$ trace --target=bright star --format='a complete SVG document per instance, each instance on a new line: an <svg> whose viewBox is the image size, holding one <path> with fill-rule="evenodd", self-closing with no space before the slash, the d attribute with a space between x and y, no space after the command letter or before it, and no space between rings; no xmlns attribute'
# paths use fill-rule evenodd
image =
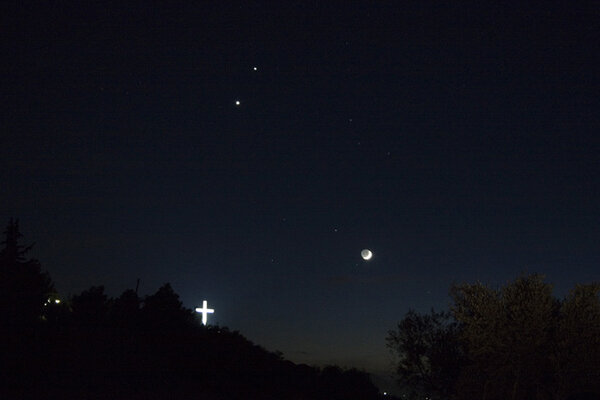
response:
<svg viewBox="0 0 600 400"><path fill-rule="evenodd" d="M235 103L236 106L238 106L242 103L238 100L236 100Z"/></svg>

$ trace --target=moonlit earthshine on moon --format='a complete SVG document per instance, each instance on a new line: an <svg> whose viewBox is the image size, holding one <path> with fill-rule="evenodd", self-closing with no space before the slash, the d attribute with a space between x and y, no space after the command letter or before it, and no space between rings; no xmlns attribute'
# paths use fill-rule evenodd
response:
<svg viewBox="0 0 600 400"><path fill-rule="evenodd" d="M361 257L365 260L369 260L372 258L373 254L369 249L363 249L361 252Z"/></svg>

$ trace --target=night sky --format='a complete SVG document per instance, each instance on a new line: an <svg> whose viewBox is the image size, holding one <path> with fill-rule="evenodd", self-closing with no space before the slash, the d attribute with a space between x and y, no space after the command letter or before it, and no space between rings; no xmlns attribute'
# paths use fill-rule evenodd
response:
<svg viewBox="0 0 600 400"><path fill-rule="evenodd" d="M451 284L480 281L499 286L523 273L544 273L560 298L575 284L600 280L600 62L600 13L582 2L494 3L438 2L228 2L163 3L37 2L3 7L1 21L0 224L18 217L26 243L37 242L32 255L40 260L64 298L101 283L112 297L140 282L140 295L150 294L169 281L187 308L199 307L205 299L215 311L208 323L225 325L270 350L280 350L290 360L312 364L335 363L379 373L388 369L390 358L384 338L408 310L448 309ZM364 247L374 251L367 263L359 255Z"/></svg>

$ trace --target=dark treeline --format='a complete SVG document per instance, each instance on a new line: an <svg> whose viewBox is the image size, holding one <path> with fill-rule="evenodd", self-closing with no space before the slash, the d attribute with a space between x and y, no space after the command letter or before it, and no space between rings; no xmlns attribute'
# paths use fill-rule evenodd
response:
<svg viewBox="0 0 600 400"><path fill-rule="evenodd" d="M410 310L387 338L388 345L397 356L396 372L399 383L412 398L469 400L473 399L492 400L600 400L600 283L577 285L562 301L552 296L552 287L539 275L521 276L498 290L479 283L458 285L451 288L452 304L450 312L434 312L422 315Z"/></svg>
<svg viewBox="0 0 600 400"><path fill-rule="evenodd" d="M122 399L374 399L380 396L366 373L353 369L345 370L332 366L321 369L284 360L281 354L270 352L252 343L237 332L221 327L201 325L192 311L184 307L170 285L166 284L153 294L142 298L133 290L127 290L116 298L108 298L102 286L91 288L69 299L59 298L47 273L42 273L40 262L25 258L30 247L21 246L18 223L12 220L5 231L6 239L0 252L1 357L2 398Z"/></svg>

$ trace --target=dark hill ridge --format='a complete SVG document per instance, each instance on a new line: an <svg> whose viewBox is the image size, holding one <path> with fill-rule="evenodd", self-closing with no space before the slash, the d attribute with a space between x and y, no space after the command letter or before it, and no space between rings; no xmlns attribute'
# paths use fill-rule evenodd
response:
<svg viewBox="0 0 600 400"><path fill-rule="evenodd" d="M42 272L39 261L25 257L31 246L20 245L18 222L10 221L0 257L0 398L97 399L311 399L366 400L394 396L379 395L368 374L354 369L344 370L333 365L320 369L284 360L281 353L270 352L246 339L238 332L222 327L201 325L195 313L185 308L169 284L165 284L154 294L140 298L135 290L127 290L117 298L107 298L103 286L93 287L66 300L58 297L48 273ZM451 312L438 312L422 315L410 310L386 339L389 347L397 356L396 372L401 389L411 398L470 400L476 398L528 400L546 398L591 400L599 398L600 322L600 283L579 284L562 300L552 296L552 288L540 274L519 277L502 288L495 289L480 283L455 285L451 290L454 303Z"/></svg>
<svg viewBox="0 0 600 400"><path fill-rule="evenodd" d="M44 307L43 317L37 322L5 333L10 346L6 361L9 394L21 398L38 395L60 398L186 399L195 398L220 399L245 398L276 399L378 399L378 391L366 373L352 369L346 370L331 366L321 369L293 363L252 343L238 332L215 326L205 327L199 324L191 310L184 309L176 294L167 283L153 295L140 300L134 291L128 290L116 299L108 299L101 287L94 287L71 299L58 304L51 302Z"/></svg>
<svg viewBox="0 0 600 400"><path fill-rule="evenodd" d="M343 370L337 367L318 369L284 360L280 354L267 351L249 341L238 332L221 327L201 325L193 311L184 307L168 282L151 295L140 298L135 290L127 290L117 298L107 298L103 286L93 287L67 300L59 300L49 275L42 271L39 261L25 257L31 248L21 245L18 221L11 220L5 232L6 238L0 251L0 369L2 398L122 399L363 399L378 398L378 391L366 373L355 370Z"/></svg>

